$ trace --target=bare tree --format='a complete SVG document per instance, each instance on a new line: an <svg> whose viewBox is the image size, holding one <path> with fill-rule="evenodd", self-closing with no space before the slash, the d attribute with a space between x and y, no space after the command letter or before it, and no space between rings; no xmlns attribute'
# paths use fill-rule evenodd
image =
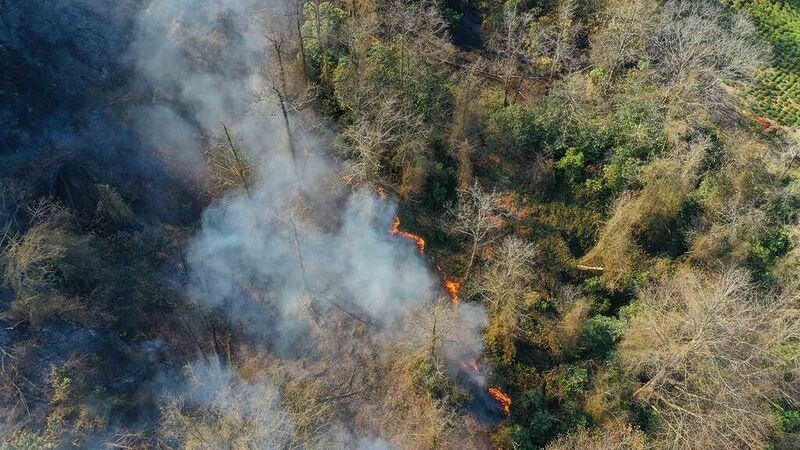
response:
<svg viewBox="0 0 800 450"><path fill-rule="evenodd" d="M479 351L478 336L470 323L462 316L469 308L453 308L448 300L439 299L412 307L408 314L395 324L392 336L379 351L385 361L384 371L394 375L389 377L377 377L380 406L365 419L376 422L383 436L398 448L461 449L483 448L475 431L464 426L465 417L459 413L458 401L469 394L450 375L453 365L457 366L465 354L473 358ZM471 340L475 345L471 347L467 345Z"/></svg>
<svg viewBox="0 0 800 450"><path fill-rule="evenodd" d="M537 251L533 244L513 236L505 238L502 243L481 274L482 283L478 289L483 294L490 311L498 311L508 306L515 311L519 309L521 298L515 294L525 289L527 283L532 280L532 266Z"/></svg>
<svg viewBox="0 0 800 450"><path fill-rule="evenodd" d="M647 58L647 44L659 23L658 2L654 0L611 0L605 8L602 14L602 24L600 29L592 35L591 44L591 56L594 64L604 67L613 73L625 66Z"/></svg>
<svg viewBox="0 0 800 450"><path fill-rule="evenodd" d="M434 2L406 2L399 0L394 0L386 4L383 16L389 33L395 37L400 45L401 55L401 71L407 74L408 70L405 62L411 57L419 58L433 64L447 62L454 49L448 38L448 26Z"/></svg>
<svg viewBox="0 0 800 450"><path fill-rule="evenodd" d="M581 428L560 436L546 446L546 450L642 450L646 449L644 433L624 423L613 422L595 430Z"/></svg>
<svg viewBox="0 0 800 450"><path fill-rule="evenodd" d="M662 7L660 20L661 24L649 43L651 58L671 98L687 105L698 105L710 110L727 108L733 96L723 88L724 84L742 85L751 81L756 69L765 63L768 54L764 44L757 38L754 27L746 17L738 13L729 18L728 13L720 3L708 1L671 0Z"/></svg>
<svg viewBox="0 0 800 450"><path fill-rule="evenodd" d="M502 19L500 25L489 38L487 43L490 51L493 55L493 60L486 64L489 69L497 74L503 85L504 94L503 102L506 107L509 103L509 92L515 81L527 77L532 67L532 58L533 54L528 32L534 17L529 13L521 13L517 2L507 2L502 9Z"/></svg>
<svg viewBox="0 0 800 450"><path fill-rule="evenodd" d="M354 123L341 132L345 145L342 149L346 159L344 176L349 180L379 188L388 185L397 185L407 173L425 159L431 130L424 122L421 116L412 112L406 103L394 98L386 98L366 101L356 107L358 112Z"/></svg>
<svg viewBox="0 0 800 450"><path fill-rule="evenodd" d="M302 21L304 14L304 6L308 3L312 3L304 0L296 0L290 3L292 7L291 18L293 20L299 48L300 61L303 77L306 82L310 80L308 72L308 60L305 41L302 31Z"/></svg>
<svg viewBox="0 0 800 450"><path fill-rule="evenodd" d="M781 179L785 177L793 167L797 160L800 159L800 132L793 130L790 134L785 145L783 155L783 159L786 160L785 167L781 175Z"/></svg>
<svg viewBox="0 0 800 450"><path fill-rule="evenodd" d="M253 163L247 158L245 148L234 133L226 124L222 123L222 136L216 137L212 145L208 147L205 153L211 181L213 185L212 189L218 193L231 189L240 189L249 194L253 179Z"/></svg>
<svg viewBox="0 0 800 450"><path fill-rule="evenodd" d="M247 383L215 359L208 365L191 365L186 368L190 386L189 392L183 397L171 398L162 409L161 429L164 436L184 449L215 449L252 450L266 448L303 448L310 442L298 442L294 439L295 427L295 416L283 408L280 395L276 388L263 383Z"/></svg>
<svg viewBox="0 0 800 450"><path fill-rule="evenodd" d="M287 29L287 25L284 17L275 17L267 39L269 46L267 50L272 61L268 68L262 92L258 95L258 101L267 101L273 104L277 109L285 135L285 152L294 171L299 185L302 178L302 168L299 162L300 156L297 146L299 142L298 131L299 125L309 125L300 121L294 121L293 116L303 111L316 97L316 92L313 86L309 85L305 86L301 83L292 83L292 77L290 59L296 52L295 48L294 31Z"/></svg>
<svg viewBox="0 0 800 450"><path fill-rule="evenodd" d="M478 72L483 70L481 61L480 60L468 65L457 74L457 82L453 87L454 107L452 123L450 130L449 141L450 146L458 163L458 188L468 188L472 183L472 153L479 140L480 130L478 124L482 123L482 115L484 111L476 107L479 103L483 81Z"/></svg>
<svg viewBox="0 0 800 450"><path fill-rule="evenodd" d="M551 79L557 73L569 67L577 55L575 41L577 30L577 25L575 20L576 10L578 5L576 0L561 0L558 5L554 16L548 21L538 24L533 34L536 52L549 58L549 75Z"/></svg>
<svg viewBox="0 0 800 450"><path fill-rule="evenodd" d="M7 180L0 180L0 251L11 240L14 238L21 228L26 209L27 192L20 188L15 184Z"/></svg>
<svg viewBox="0 0 800 450"><path fill-rule="evenodd" d="M1 255L4 267L3 280L20 295L25 292L35 293L47 291L60 282L67 265L65 261L71 248L85 245L86 238L74 235L69 228L71 216L65 208L48 199L42 199L29 207L30 227L25 233L10 236L5 249Z"/></svg>
<svg viewBox="0 0 800 450"><path fill-rule="evenodd" d="M530 284L533 279L533 263L536 253L535 245L515 237L508 237L503 242L478 276L477 282L469 286L469 294L478 296L487 307L490 313L490 322L485 331L487 341L503 346L505 358L513 358L515 351L514 341L522 333L522 324L530 309Z"/></svg>
<svg viewBox="0 0 800 450"><path fill-rule="evenodd" d="M468 278L480 247L493 239L492 232L496 230L502 226L502 207L499 201L499 195L494 192L485 192L477 181L468 188L460 190L458 194L458 203L447 211L445 217L445 227L451 232L469 238L471 246L469 262L465 271L464 280Z"/></svg>
<svg viewBox="0 0 800 450"><path fill-rule="evenodd" d="M631 376L646 380L634 394L636 399L652 408L657 414L659 427L654 436L662 448L762 448L774 431L775 421L771 406L773 401L784 398L792 402L798 400L795 382L799 361L796 352L786 353L787 345L797 340L800 327L796 292L786 295L758 292L743 270L729 269L717 275L696 274L686 268L673 278L646 289L640 295L642 309L631 319L627 333L619 348L623 368Z"/></svg>
<svg viewBox="0 0 800 450"><path fill-rule="evenodd" d="M298 170L296 158L297 158L294 139L291 125L289 119L289 112L291 108L289 101L289 94L287 79L286 67L284 61L286 50L288 43L287 39L279 33L275 33L269 39L272 45L277 65L277 72L273 72L270 78L268 90L273 94L273 101L279 108L286 137L287 152L296 171Z"/></svg>

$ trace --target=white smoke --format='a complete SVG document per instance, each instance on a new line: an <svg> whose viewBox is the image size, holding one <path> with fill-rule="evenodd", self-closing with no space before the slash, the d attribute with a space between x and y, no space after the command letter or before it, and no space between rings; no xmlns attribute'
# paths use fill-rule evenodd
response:
<svg viewBox="0 0 800 450"><path fill-rule="evenodd" d="M336 164L325 157L326 145L310 134L294 133L303 154L297 156L302 169L297 171L287 153L286 134L271 103L262 101L269 81L268 40L275 20L286 22L283 5L253 0L170 0L152 2L142 13L138 24L139 36L129 55L154 96L153 104L137 108L135 120L142 138L192 176L199 176L203 163L199 143L219 133L223 121L235 130L256 165L257 180L247 192L234 192L215 201L203 214L201 228L187 249L188 294L205 308L214 309L245 330L262 338L274 348L287 348L307 337L314 310L341 312L372 325L378 330L395 325L415 306L429 304L443 293L439 275L411 241L389 234L397 205L366 191L350 192L339 180ZM477 356L482 349L478 331L485 317L482 308L465 304L453 354L449 354L454 371L466 352ZM386 441L362 440L358 448L388 448ZM294 114L290 119L297 124L301 119Z"/></svg>

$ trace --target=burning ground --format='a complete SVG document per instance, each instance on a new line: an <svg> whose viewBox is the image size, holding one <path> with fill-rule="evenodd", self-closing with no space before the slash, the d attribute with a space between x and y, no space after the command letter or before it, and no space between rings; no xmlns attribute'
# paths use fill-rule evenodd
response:
<svg viewBox="0 0 800 450"><path fill-rule="evenodd" d="M306 126L319 120L311 111L289 110L287 98L303 95L284 79L298 74L274 61L286 51L276 46L287 34L286 5L246 1L201 2L195 1L133 2L116 11L102 1L71 1L52 10L72 14L89 35L102 35L115 26L128 31L124 39L71 56L68 62L95 61L97 72L69 98L56 88L46 94L59 101L53 111L30 109L32 127L49 122L48 129L6 130L5 143L15 142L17 166L43 163L33 148L43 139L71 144L53 154L51 200L34 214L4 197L4 212L15 226L5 237L54 230L65 235L93 234L79 273L98 273L87 285L63 290L64 295L95 300L55 319L12 314L2 337L3 362L33 350L38 361L13 365L7 411L3 431L20 439L27 437L9 432L23 422L34 436L50 440L58 435L86 447L174 445L207 447L213 443L238 442L250 448L306 447L365 448L475 447L485 448L489 428L508 414L507 406L484 381L488 369L479 367L485 311L475 303L459 303L459 282L425 259L425 240L401 228L396 204L364 188L342 185L339 167L330 157L330 128ZM141 242L163 249L136 278L166 302L145 311L126 301L111 260L121 246L133 256ZM25 33L42 38L41 48L25 55L25 41L13 41L14 55L51 70L66 69L64 61L41 55L68 25L45 13L41 20L54 20L54 35L19 19ZM15 203L34 193L26 186L3 185ZM127 316L138 318L122 338L109 331ZM13 11L23 18L40 13L35 6L17 5ZM46 416L62 418L53 431L41 432ZM113 355L120 370L109 370L101 355ZM47 385L56 392L57 402L34 388ZM120 297L120 305L102 303L98 294ZM108 393L89 393L92 384L113 386ZM23 312L21 289L9 301ZM14 86L32 100L31 85ZM46 340L60 342L44 352ZM148 370L132 370L147 360ZM85 100L90 92L100 93L95 100ZM119 387L109 379L123 376ZM165 216L175 225L167 231Z"/></svg>

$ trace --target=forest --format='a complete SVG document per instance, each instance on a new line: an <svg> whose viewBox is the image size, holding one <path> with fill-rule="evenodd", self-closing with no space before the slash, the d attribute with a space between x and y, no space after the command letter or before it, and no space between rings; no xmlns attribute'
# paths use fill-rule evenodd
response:
<svg viewBox="0 0 800 450"><path fill-rule="evenodd" d="M79 449L179 450L348 449L642 450L647 449L800 449L800 129L800 0L3 0L0 11L0 450Z"/></svg>

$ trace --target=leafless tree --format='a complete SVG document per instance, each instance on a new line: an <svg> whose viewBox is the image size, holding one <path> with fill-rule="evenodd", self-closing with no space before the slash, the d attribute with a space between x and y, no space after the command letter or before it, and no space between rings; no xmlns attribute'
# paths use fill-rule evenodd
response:
<svg viewBox="0 0 800 450"><path fill-rule="evenodd" d="M600 29L591 36L591 55L594 64L604 67L613 73L617 71L627 64L635 63L647 57L647 44L659 22L658 2L653 0L611 0L605 8L602 14L602 24Z"/></svg>
<svg viewBox="0 0 800 450"><path fill-rule="evenodd" d="M482 123L483 111L478 106L481 89L484 85L480 72L484 70L481 59L468 65L457 73L457 81L453 88L454 103L452 124L450 129L449 142L451 148L458 163L458 188L468 188L472 183L472 154L479 141L480 129L478 124Z"/></svg>
<svg viewBox="0 0 800 450"><path fill-rule="evenodd" d="M4 265L4 281L20 294L24 292L43 292L54 286L60 278L64 263L71 246L76 245L82 240L70 233L67 227L69 216L64 208L48 200L38 202L32 208L32 226L23 234L14 236L7 242L7 246L2 254L2 261Z"/></svg>
<svg viewBox="0 0 800 450"><path fill-rule="evenodd" d="M274 17L267 40L269 44L267 51L271 61L267 69L264 85L258 96L258 101L271 103L277 110L277 114L270 110L270 115L274 114L279 115L282 127L285 134L285 152L292 166L299 184L302 175L300 153L297 147L300 140L298 136L300 125L309 126L302 121L293 120L294 116L302 112L316 97L316 92L314 87L310 85L305 86L301 83L292 83L291 65L289 63L291 57L296 54L295 45L297 44L293 30L288 29L284 16Z"/></svg>
<svg viewBox="0 0 800 450"><path fill-rule="evenodd" d="M401 71L408 72L403 62L412 57L419 58L432 64L446 62L454 51L453 45L449 42L447 23L442 16L435 2L407 2L396 0L387 3L384 8L384 18L387 30L398 40L401 47Z"/></svg>
<svg viewBox="0 0 800 450"><path fill-rule="evenodd" d="M692 242L690 257L695 262L707 261L717 265L721 260L731 264L745 264L750 257L751 243L759 240L769 228L769 213L764 206L771 203L776 204L791 194L781 186L780 174L785 168L787 156L764 143L762 139L754 139L748 132L740 135L732 134L727 141L724 161L716 178L716 187L703 201L704 213L702 219L689 235Z"/></svg>
<svg viewBox="0 0 800 450"><path fill-rule="evenodd" d="M793 130L790 134L785 145L784 155L783 159L785 160L785 168L781 174L781 178L784 178L789 172L800 157L800 132Z"/></svg>
<svg viewBox="0 0 800 450"><path fill-rule="evenodd" d="M445 226L450 232L467 237L470 241L470 256L468 265L465 271L464 280L468 278L480 247L493 239L492 233L503 225L502 208L499 195L494 192L485 192L477 181L468 188L460 190L458 194L458 202L445 213Z"/></svg>
<svg viewBox="0 0 800 450"><path fill-rule="evenodd" d="M546 446L546 450L645 450L645 438L644 433L626 424L613 422L597 430L589 430L585 428L581 428L566 434L560 436Z"/></svg>
<svg viewBox="0 0 800 450"><path fill-rule="evenodd" d="M458 400L468 394L450 377L450 370L465 354L474 355L480 347L468 348L464 346L465 336L478 337L461 315L467 308L453 308L448 300L440 298L411 308L407 315L392 326L392 330L383 330L391 336L378 351L384 361L384 365L380 370L392 376L376 376L376 398L370 402L376 407L367 406L364 420L372 422L381 430L381 435L397 448L420 448L465 449L481 448L474 430L466 430L464 424L465 416L458 411Z"/></svg>
<svg viewBox="0 0 800 450"><path fill-rule="evenodd" d="M413 113L405 102L392 98L367 100L356 107L358 112L354 123L342 132L342 137L345 143L343 150L346 160L344 176L349 180L378 188L399 183L406 172L423 160L428 148L428 142L431 131L420 115Z"/></svg>
<svg viewBox="0 0 800 450"><path fill-rule="evenodd" d="M306 37L303 36L302 29L302 21L304 17L304 6L308 3L313 3L302 0L294 0L290 3L291 7L290 18L294 23L299 50L301 68L304 80L307 82L309 81L308 66L308 60L305 41Z"/></svg>
<svg viewBox="0 0 800 450"><path fill-rule="evenodd" d="M251 450L265 448L304 448L307 443L295 441L295 417L283 408L280 395L276 388L259 382L249 383L230 373L228 368L213 360L208 366L192 365L187 367L190 389L186 396L170 399L162 409L162 435L186 449L218 449Z"/></svg>
<svg viewBox="0 0 800 450"><path fill-rule="evenodd" d="M568 355L575 352L579 347L581 335L586 321L590 314L591 304L581 293L578 289L569 285L561 287L552 298L551 302L558 317L547 321L546 326L547 332L545 336L546 342L556 355Z"/></svg>
<svg viewBox="0 0 800 450"><path fill-rule="evenodd" d="M20 230L26 210L27 199L28 193L15 184L6 180L0 180L0 251L11 240L13 239Z"/></svg>
<svg viewBox="0 0 800 450"><path fill-rule="evenodd" d="M575 20L576 10L579 3L575 0L561 0L553 17L547 21L537 24L533 34L535 51L549 58L549 75L551 79L557 73L569 67L577 55L575 41L577 33L577 24Z"/></svg>
<svg viewBox="0 0 800 450"><path fill-rule="evenodd" d="M517 2L507 2L502 9L502 19L500 25L489 38L487 43L490 51L493 55L492 61L485 64L489 69L497 74L503 84L504 96L503 101L506 107L509 103L509 92L512 88L514 82L529 76L532 68L532 60L533 52L529 36L529 31L533 18L532 14L520 12Z"/></svg>
<svg viewBox="0 0 800 450"><path fill-rule="evenodd" d="M483 295L490 311L498 311L509 306L513 310L515 316L520 308L521 297L515 294L525 290L526 284L531 281L533 264L536 253L536 249L534 245L516 237L506 237L487 265L481 276L482 282L478 289Z"/></svg>
<svg viewBox="0 0 800 450"><path fill-rule="evenodd" d="M668 89L670 97L688 105L698 105L710 110L728 107L732 96L723 88L724 84L742 85L751 81L756 69L765 63L768 54L764 45L756 36L754 27L746 17L736 12L731 18L726 17L728 13L720 3L708 1L671 0L662 7L660 20L661 24L649 43L650 53L656 69Z"/></svg>
<svg viewBox="0 0 800 450"><path fill-rule="evenodd" d="M272 45L277 66L273 68L268 88L272 95L272 100L279 108L286 137L287 153L290 157L295 169L297 169L295 142L289 118L289 112L291 108L289 101L289 94L287 79L287 70L284 60L286 56L288 44L288 40L280 33L275 33L268 39Z"/></svg>
<svg viewBox="0 0 800 450"><path fill-rule="evenodd" d="M796 382L799 359L796 352L786 352L786 347L797 340L800 327L796 292L780 295L757 291L743 270L729 269L717 275L698 274L686 268L675 276L641 292L641 310L631 319L627 333L619 348L623 368L629 375L646 379L634 394L636 399L652 408L657 414L659 427L654 436L662 448L762 448L774 431L773 401L783 398L793 402L798 400Z"/></svg>
<svg viewBox="0 0 800 450"><path fill-rule="evenodd" d="M223 192L229 189L240 189L248 194L253 181L253 164L247 157L245 149L240 140L226 124L222 123L222 135L216 137L205 153L210 179L213 184L212 189L219 193Z"/></svg>
<svg viewBox="0 0 800 450"><path fill-rule="evenodd" d="M476 283L472 283L468 289L468 294L478 296L487 307L490 313L490 322L485 332L487 341L502 344L506 358L513 358L515 341L522 333L522 324L526 315L530 312L530 284L533 279L533 263L536 253L535 246L516 237L507 237L479 274Z"/></svg>

